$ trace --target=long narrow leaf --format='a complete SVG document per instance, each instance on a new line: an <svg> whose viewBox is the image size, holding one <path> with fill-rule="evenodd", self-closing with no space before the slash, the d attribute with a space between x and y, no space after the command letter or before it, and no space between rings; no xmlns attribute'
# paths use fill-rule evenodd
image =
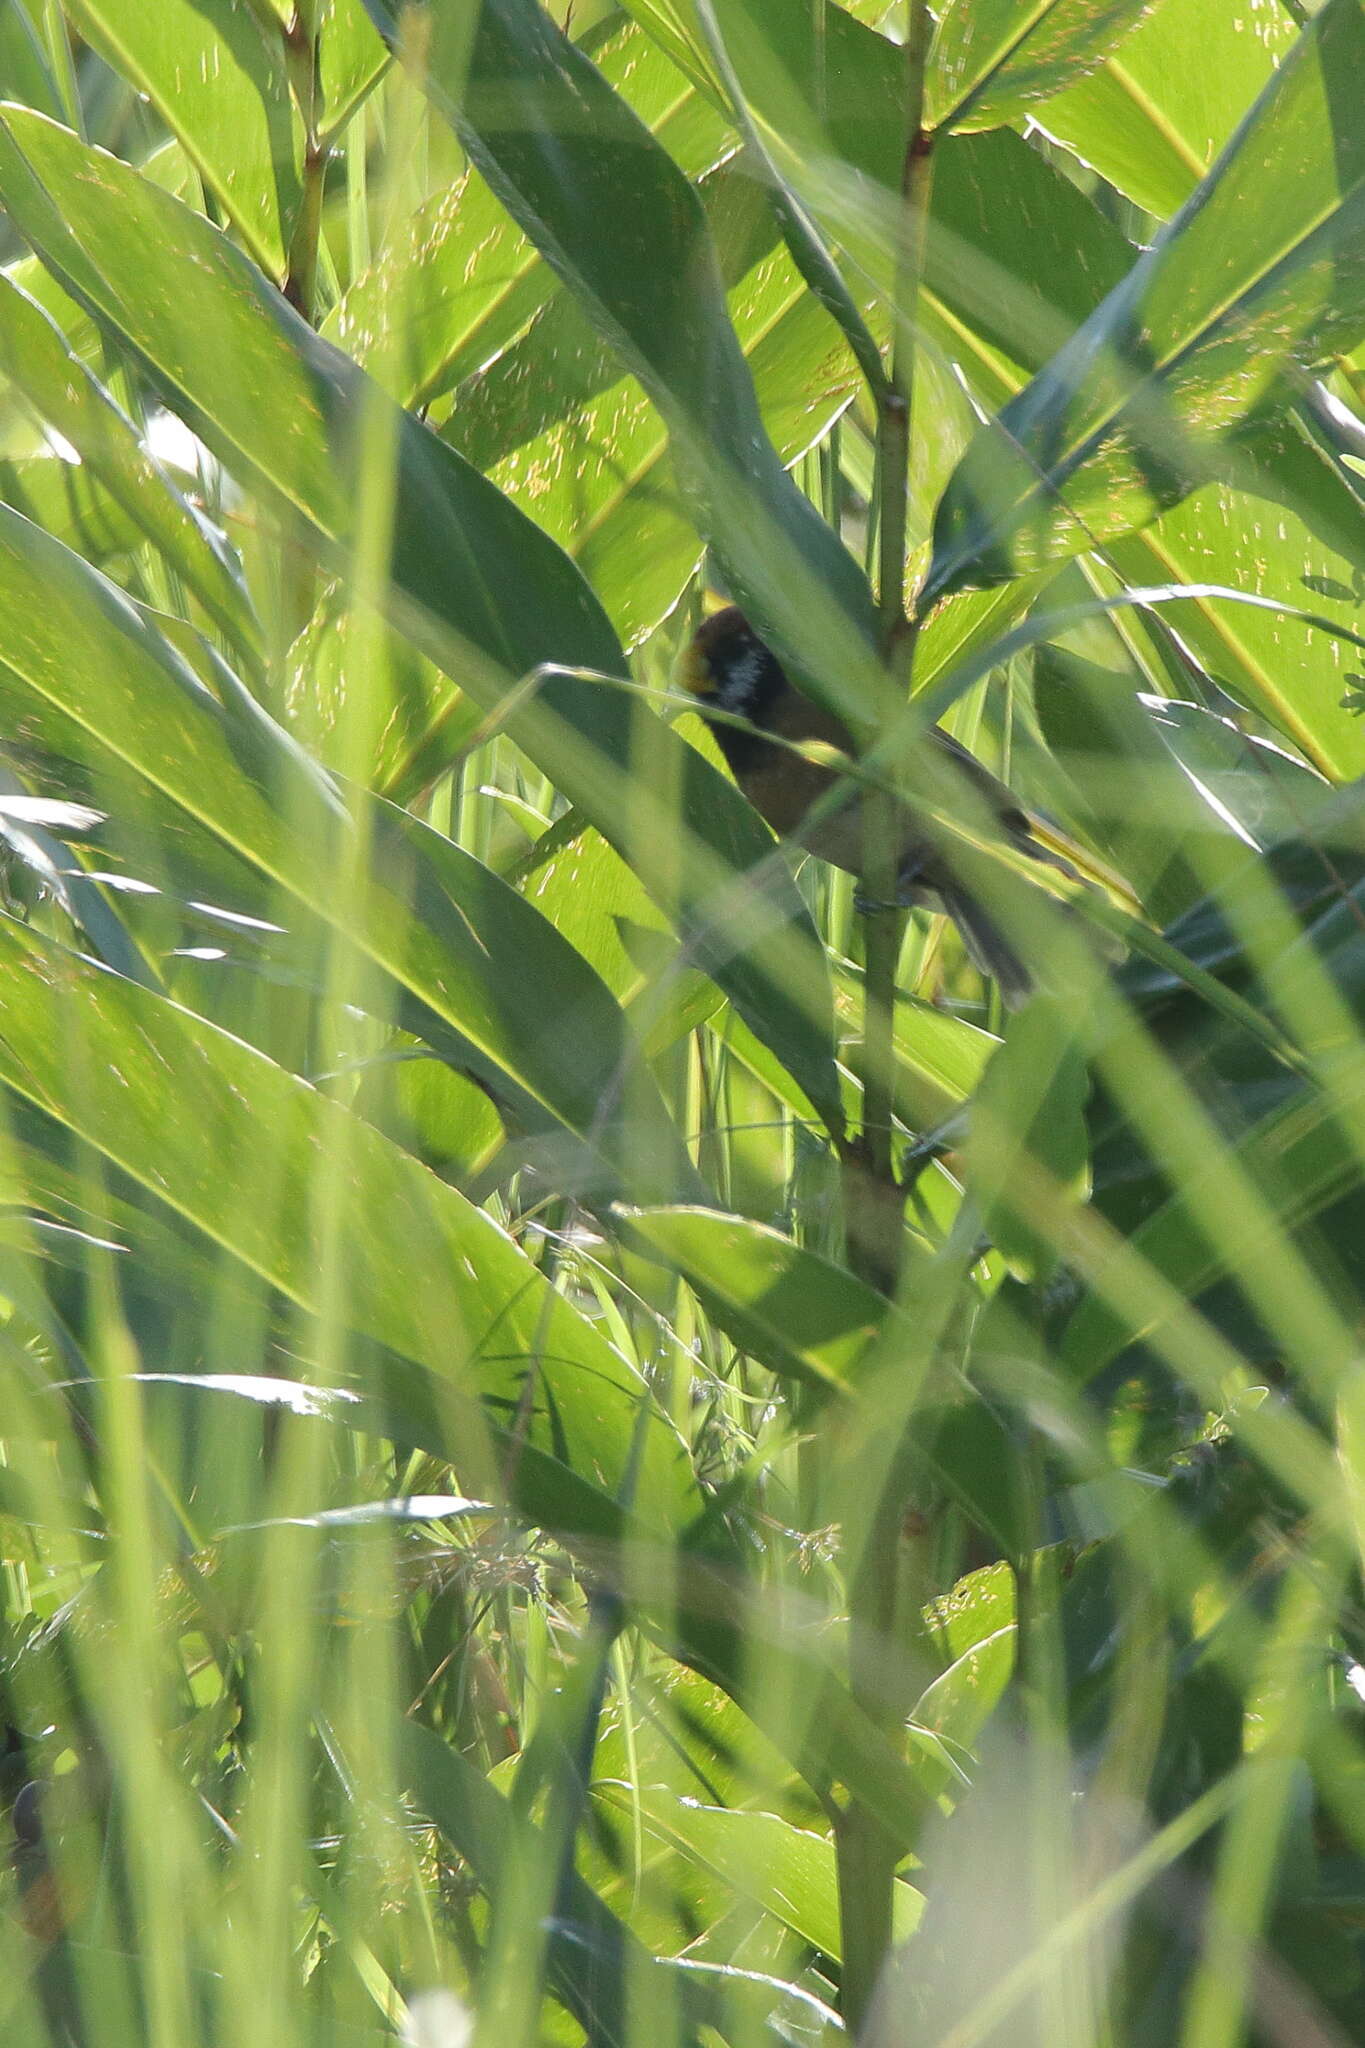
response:
<svg viewBox="0 0 1365 2048"><path fill-rule="evenodd" d="M1359 83L1365 75L1365 11L1358 0L1330 0L1302 36L1212 171L1152 249L1048 366L968 450L943 500L924 600L930 602L956 588L1000 581L1140 527L1216 469L1218 442L1265 400L1287 367L1354 344L1365 330L1365 126L1359 119Z"/></svg>

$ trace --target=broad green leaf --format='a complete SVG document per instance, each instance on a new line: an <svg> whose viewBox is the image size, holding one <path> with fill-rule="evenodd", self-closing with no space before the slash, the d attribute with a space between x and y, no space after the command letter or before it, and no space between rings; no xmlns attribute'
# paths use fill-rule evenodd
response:
<svg viewBox="0 0 1365 2048"><path fill-rule="evenodd" d="M652 1835L673 1845L794 1931L801 1939L837 1961L841 1952L834 1844L825 1837L794 1826L773 1813L734 1811L646 1786L639 1797L645 1826ZM634 1807L634 1789L600 1782L594 1788L594 1801L624 1819Z"/></svg>
<svg viewBox="0 0 1365 2048"><path fill-rule="evenodd" d="M762 427L748 370L725 312L716 255L699 199L679 170L599 73L530 0L484 0L473 26L435 10L425 84L447 111L491 187L583 304L667 421L689 511L712 544L735 591L782 645L801 645L832 698L865 725L886 688L871 651L872 613L867 584L840 542L784 471ZM793 590L804 583L798 626Z"/></svg>
<svg viewBox="0 0 1365 2048"><path fill-rule="evenodd" d="M1012 1622L962 1653L925 1691L914 1707L914 1721L969 1752L977 1743L984 1728L1000 1702L1014 1672L1016 1659L1016 1630Z"/></svg>
<svg viewBox="0 0 1365 2048"><path fill-rule="evenodd" d="M27 254L5 267L7 280L40 307L59 330L71 355L98 375L106 374L105 337L87 307L68 295L48 267L35 255ZM138 168L143 178L191 204L198 202L199 179L178 141L171 139L144 159ZM0 391L0 420L7 419L8 394Z"/></svg>
<svg viewBox="0 0 1365 2048"><path fill-rule="evenodd" d="M831 1661L813 1641L794 1645L790 1631L760 1596L735 1615L733 1574L721 1581L705 1565L701 1530L672 1586L659 1589L667 1605L656 1605L653 1589L634 1588L639 1616L669 1651L725 1690L826 1801L837 1784L877 1808L890 1839L907 1849L918 1837L930 1805L945 1781L943 1752L930 1737L914 1744L910 1760L851 1695Z"/></svg>
<svg viewBox="0 0 1365 2048"><path fill-rule="evenodd" d="M51 73L48 55L24 8L6 4L0 14L0 75L5 79L7 92L55 118L62 118L61 96Z"/></svg>
<svg viewBox="0 0 1365 2048"><path fill-rule="evenodd" d="M631 1156L649 1177L667 1159L662 1186L695 1179L616 1005L585 963L534 910L472 857L399 811L377 811L364 820L375 857L375 877L337 885L350 834L329 785L253 705L228 718L170 650L93 570L10 512L0 513L0 688L13 721L56 754L132 772L152 803L164 806L172 835L178 820L209 836L277 892L285 914L344 933L387 981L402 1020L487 1084L534 1131L572 1131L604 1160L615 1152L629 1188ZM546 986L557 990L556 1009L548 1014L541 998Z"/></svg>
<svg viewBox="0 0 1365 2048"><path fill-rule="evenodd" d="M1218 723L1212 712L1152 695L1140 670L1093 663L1062 648L1044 647L1034 659L1033 693L1049 761L1066 774L1068 802L1058 813L1102 851L1128 881L1148 916L1164 928L1252 856L1236 814L1225 809L1224 792L1213 793L1179 765L1180 734L1187 721ZM1277 808L1274 788L1256 776L1257 748L1244 734L1227 733L1228 749L1241 772L1230 795L1258 818ZM1308 769L1294 769L1300 787L1322 788ZM1275 765L1288 767L1287 757L1277 754Z"/></svg>
<svg viewBox="0 0 1365 2048"><path fill-rule="evenodd" d="M258 635L238 569L222 541L181 496L138 438L135 427L93 375L69 353L60 333L41 308L8 280L0 280L0 368L25 394L44 421L67 441L120 507L186 583L210 617L231 640L249 653L257 645Z"/></svg>
<svg viewBox="0 0 1365 2048"><path fill-rule="evenodd" d="M345 350L405 406L423 406L505 347L554 289L553 276L474 170L468 172L447 191L427 199L369 269L358 277L321 323L321 332Z"/></svg>
<svg viewBox="0 0 1365 2048"><path fill-rule="evenodd" d="M383 813L393 833L414 856L412 894L415 918L442 936L448 977L457 960L463 971L468 1004L482 988L477 1014L487 1033L516 1049L505 1063L517 1081L532 1083L534 1095L554 1105L557 1116L606 1155L618 1155L623 1185L640 1176L700 1185L628 1025L606 987L584 958L540 911L462 848L394 808ZM429 1042L440 1043L425 1014L431 1003L421 994L405 1020ZM468 1011L464 1011L451 1052L456 1064L471 1033Z"/></svg>
<svg viewBox="0 0 1365 2048"><path fill-rule="evenodd" d="M611 1534L630 1524L677 1534L701 1506L686 1453L635 1374L487 1217L341 1107L239 1041L155 995L0 922L0 1076L7 1087L80 1137L155 1199L283 1296L309 1312L319 1307L328 1203L316 1199L322 1162L345 1183L337 1254L347 1324L438 1376L453 1395L478 1393L495 1432L522 1431L529 1458L511 1463L523 1512L567 1528ZM497 1486L473 1431L452 1453L478 1487Z"/></svg>
<svg viewBox="0 0 1365 2048"><path fill-rule="evenodd" d="M700 2022L724 2023L706 1978L692 1979L650 1955L570 1866L561 1897L555 1897L550 1848L536 1828L468 1760L417 1721L406 1719L395 1729L402 1769L418 1806L429 1815L494 1902L506 1888L530 1883L547 1889L556 1911L548 1929L550 1985L592 2040L623 2044L631 2037L624 2016L628 1997L649 1996L651 2012L667 2011L669 2037L687 2048L706 2037ZM758 2035L765 2048L776 2048L781 2036Z"/></svg>
<svg viewBox="0 0 1365 2048"><path fill-rule="evenodd" d="M999 1042L995 1035L962 1017L906 995L899 995L896 1006L894 1043L897 1062L897 1102L899 1115L914 1129L927 1132L951 1117L974 1091ZM863 994L861 973L849 963L836 959L836 1016L849 1040L855 1039L860 1025Z"/></svg>
<svg viewBox="0 0 1365 2048"><path fill-rule="evenodd" d="M681 1273L709 1313L739 1347L778 1374L798 1378L824 1394L849 1395L856 1387L860 1361L893 1311L883 1297L843 1269L762 1224L695 1209L623 1211L623 1226L638 1248Z"/></svg>
<svg viewBox="0 0 1365 2048"><path fill-rule="evenodd" d="M414 1040L400 1038L365 1068L355 1102L356 1109L407 1151L447 1179L459 1185L496 1154L505 1139L502 1121L488 1096L479 1086Z"/></svg>
<svg viewBox="0 0 1365 2048"><path fill-rule="evenodd" d="M1088 1382L1134 1342L1160 1346L1167 1319L1230 1275L1243 1298L1249 1296L1248 1272L1257 1266L1273 1277L1305 1224L1317 1218L1325 1241L1334 1238L1329 1208L1343 1202L1345 1230L1332 1249L1353 1263L1359 1244L1360 1149L1346 1126L1357 1118L1361 1086L1354 1052L1337 1081L1341 1094L1300 1092L1261 1121L1236 1147L1237 1166L1266 1197L1265 1213L1241 1223L1235 1255L1210 1226L1211 1205L1221 1199L1214 1190L1226 1164L1223 1156L1210 1156L1206 1178L1192 1175L1128 1239L1172 1291L1152 1289L1148 1313L1138 1317L1098 1292L1086 1295L1066 1326L1061 1355L1067 1369ZM1358 901L1344 904L1339 939L1358 955ZM1281 1346L1271 1333L1263 1357L1279 1356ZM1357 957L1354 978L1357 996L1365 977Z"/></svg>
<svg viewBox="0 0 1365 2048"><path fill-rule="evenodd" d="M142 531L82 464L74 464L54 454L0 462L0 500L96 565L133 553L143 539Z"/></svg>
<svg viewBox="0 0 1365 2048"><path fill-rule="evenodd" d="M282 35L273 38L250 9L231 0L158 0L150 7L141 0L72 0L71 11L82 31L119 74L143 92L184 147L257 261L276 279L283 276L301 194L303 131L292 103Z"/></svg>
<svg viewBox="0 0 1365 2048"><path fill-rule="evenodd" d="M1096 1138L1097 1205L1124 1235L1093 1273L1094 1290L1070 1319L1064 1349L1073 1371L1101 1369L1131 1340L1148 1342L1190 1378L1206 1402L1239 1353L1254 1364L1274 1359L1329 1401L1354 1340L1339 1306L1349 1302L1335 1261L1356 1262L1361 1230L1360 1057L1350 1031L1362 987L1360 819L1354 795L1321 802L1302 837L1282 843L1236 872L1218 896L1180 920L1171 938L1251 992L1254 1011L1285 1017L1313 1062L1308 1085L1248 1037L1131 971L1123 982L1142 991L1169 1066L1161 1089L1150 1092L1126 1089L1126 1062L1105 1061L1111 1099L1139 1136L1137 1146L1118 1124ZM1278 1416L1257 1455L1295 1434ZM1309 1484L1299 1445L1296 1491ZM1202 1324L1184 1305L1201 1296ZM1217 1105L1217 1126L1205 1121L1204 1104Z"/></svg>
<svg viewBox="0 0 1365 2048"><path fill-rule="evenodd" d="M961 359L981 345L1026 369L1039 368L1126 273L1132 261L1132 247L1067 178L1011 132L941 138L935 149L923 286L948 315L946 354ZM895 290L894 261L899 242L904 139L903 55L898 47L835 4L814 13L795 0L747 0L733 20L747 31L727 45L751 114L759 123L781 171L813 215L843 246L862 293L864 277L888 300Z"/></svg>
<svg viewBox="0 0 1365 2048"><path fill-rule="evenodd" d="M637 1681L647 1714L636 1723L634 1745L641 1781L669 1790L678 1797L704 1798L731 1807L764 1807L807 1829L819 1824L821 1810L788 1761L728 1694L688 1666L672 1663L657 1675L640 1674ZM594 1780L624 1779L631 1773L630 1750L620 1716L601 1723L593 1760Z"/></svg>
<svg viewBox="0 0 1365 2048"><path fill-rule="evenodd" d="M727 97L694 6L683 0L632 0L627 12L684 77L690 80L694 88L720 111L727 110Z"/></svg>
<svg viewBox="0 0 1365 2048"><path fill-rule="evenodd" d="M350 752L348 714L355 701L358 664L363 664L365 703L372 713L376 730L366 782L384 798L406 804L431 787L460 758L487 715L476 699L455 688L437 664L397 630L377 626L372 614L356 605L344 578L329 579L313 615L290 649L285 681L270 703L270 709L324 765L341 767Z"/></svg>
<svg viewBox="0 0 1365 2048"><path fill-rule="evenodd" d="M391 605L413 641L455 672L469 697L506 718L506 729L635 866L658 903L695 947L695 962L714 975L821 1105L838 1115L831 1057L827 966L794 889L770 859L771 838L722 776L619 691L571 673L553 673L509 699L511 684L547 663L621 676L625 659L604 615L572 563L490 484L388 401L354 366L310 332L221 234L113 160L89 151L67 130L17 109L0 121L0 186L11 212L68 289L136 353L175 407L235 474L302 521L326 561L345 561L356 509L354 468L367 426L386 429L397 467ZM639 804L641 758L660 787L676 791L677 832L661 836ZM408 745L425 749L442 705L409 706ZM735 876L768 858L764 889ZM395 745L393 779L402 783L402 748Z"/></svg>
<svg viewBox="0 0 1365 2048"><path fill-rule="evenodd" d="M906 1848L916 1839L932 1795L944 1780L942 1753L930 1739L915 1745L910 1764L855 1702L815 1641L797 1643L759 1594L737 1619L734 1612L735 1579L720 1582L704 1568L692 1576L703 1547L698 1542L673 1588L661 1589L665 1605L656 1608L653 1587L633 1587L640 1613L672 1657L686 1660L693 1674L669 1674L666 1691L680 1724L669 1729L669 1742L679 1760L690 1757L700 1777L685 1789L713 1801L717 1794L771 1806L776 1754L786 1758L826 1805L832 1786L840 1783L876 1805L892 1838ZM783 1811L799 1820L817 1818L813 1800L797 1787L784 1788Z"/></svg>
<svg viewBox="0 0 1365 2048"><path fill-rule="evenodd" d="M1277 0L1254 0L1235 10L1220 0L1164 0L1155 13L1141 23L1104 67L1031 113L1048 135L1064 143L1117 188L1162 220L1186 201L1294 41L1297 30L1290 11Z"/></svg>
<svg viewBox="0 0 1365 2048"><path fill-rule="evenodd" d="M995 127L1096 69L1153 6L1156 0L951 0L939 20L930 52L926 84L926 125L946 132Z"/></svg>
<svg viewBox="0 0 1365 2048"><path fill-rule="evenodd" d="M369 271L356 280L322 324L322 332L337 342L408 407L426 404L493 358L560 287L554 273L498 202L477 171L472 169L447 192L426 200ZM609 84L625 98L690 178L710 170L733 144L726 127L632 23L625 23L594 51L596 61Z"/></svg>
<svg viewBox="0 0 1365 2048"><path fill-rule="evenodd" d="M949 1592L932 1602L925 1618L934 1634L941 1640L946 1656L954 1662L978 1648L1000 1632L1014 1626L1016 1619L1016 1583L1009 1565L1002 1561L969 1573L955 1583Z"/></svg>
<svg viewBox="0 0 1365 2048"><path fill-rule="evenodd" d="M1237 437L1229 485L1263 495L1288 509L1313 535L1307 553L1320 546L1330 559L1305 563L1302 586L1316 597L1334 597L1344 587L1332 554L1350 563L1358 557L1365 520L1365 491L1347 459L1352 444L1347 432L1339 432L1342 417L1324 384L1315 382L1299 389L1291 412L1266 412L1249 421Z"/></svg>
<svg viewBox="0 0 1365 2048"><path fill-rule="evenodd" d="M23 898L18 869L26 870L32 887L55 900L86 936L96 956L116 972L154 986L155 978L130 932L98 886L62 839L103 822L101 813L32 796L0 760L0 854L4 860L3 885L8 909L17 910Z"/></svg>
<svg viewBox="0 0 1365 2048"><path fill-rule="evenodd" d="M917 647L914 682L916 695L976 655L1022 619L1043 587L1044 577L1019 580L984 591L962 591L936 608L926 621Z"/></svg>
<svg viewBox="0 0 1365 2048"><path fill-rule="evenodd" d="M628 646L644 637L675 602L697 562L702 545L668 471L668 436L659 413L632 379L611 378L584 403L572 403L574 377L561 366L580 361L583 337L565 333L565 319L541 321L460 392L444 435L562 543L583 570ZM742 278L730 297L735 332L746 354L765 424L783 464L791 465L827 432L858 389L853 358L835 344L827 316L805 288L785 251L779 247Z"/></svg>
<svg viewBox="0 0 1365 2048"><path fill-rule="evenodd" d="M680 589L697 558L695 533L660 472L665 439L659 418L632 382L616 380L611 357L562 292L519 339L459 392L445 434L575 552L626 640L647 631ZM1031 366L1041 363L1127 269L1133 251L1069 183L1013 135L992 135L939 146L935 176L935 229L929 250L932 289L951 310L942 346L962 355L962 319ZM788 464L825 431L858 382L851 356L835 346L829 317L794 273L767 206L747 238L753 270L726 258L726 217L744 206L743 163L701 186L727 275L738 276L730 303L768 431ZM861 107L844 138L859 167L894 181L894 50L831 9L838 72ZM915 437L915 529L928 513L972 429L972 415L960 388L927 353L917 367L922 429ZM884 310L859 278L861 308L884 327ZM890 112L880 128L868 109L884 100ZM810 171L809 203L822 197L819 176Z"/></svg>
<svg viewBox="0 0 1365 2048"><path fill-rule="evenodd" d="M1198 491L1145 530L1116 544L1110 554L1116 570L1133 584L1173 581L1198 584L1213 568L1234 587L1276 598L1359 631L1365 626L1365 588L1359 568L1365 546L1365 516L1356 513L1356 533L1342 533L1338 547L1327 546L1301 512L1217 484ZM1359 651L1291 616L1212 599L1182 608L1179 632L1217 682L1251 709L1265 717L1325 775L1340 781L1365 772L1365 730L1342 703L1361 664ZM1274 458L1279 475L1289 482L1307 455L1285 447Z"/></svg>
<svg viewBox="0 0 1365 2048"><path fill-rule="evenodd" d="M1049 365L968 450L943 500L926 594L932 599L958 587L995 582L1132 531L1184 496L1215 467L1219 442L1269 396L1286 368L1353 344L1365 327L1365 138L1348 82L1365 75L1365 20L1359 0L1327 0L1206 180L1150 251Z"/></svg>
<svg viewBox="0 0 1365 2048"><path fill-rule="evenodd" d="M562 846L554 842L552 826L545 847L533 846L511 872L523 895L588 962L623 1004L652 986L663 997L657 982L669 972L672 949L663 919L642 888L638 877L593 829L586 829Z"/></svg>
<svg viewBox="0 0 1365 2048"><path fill-rule="evenodd" d="M387 54L364 9L363 0L323 0L315 15L318 37L318 83L321 95L321 114L316 126L327 135L335 135L380 77L388 62Z"/></svg>

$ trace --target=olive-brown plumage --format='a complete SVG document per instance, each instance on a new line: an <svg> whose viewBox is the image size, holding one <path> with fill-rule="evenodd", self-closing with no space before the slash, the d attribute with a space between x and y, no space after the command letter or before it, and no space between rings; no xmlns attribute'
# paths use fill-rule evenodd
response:
<svg viewBox="0 0 1365 2048"><path fill-rule="evenodd" d="M818 856L857 874L864 860L857 790L850 785L847 803L810 826L804 823L813 803L836 784L835 772L792 751L784 742L823 742L850 756L856 749L843 722L800 692L738 607L730 606L705 619L686 652L682 674L741 789L777 834L798 839ZM1034 977L985 907L966 889L906 805L904 839L898 868L898 904L941 910L953 920L976 967L995 978L1006 1003L1015 1008L1032 992ZM947 733L933 727L927 741L944 750L988 804L1004 838L1034 859L1071 871L1035 838L1027 815L1008 789ZM747 722L743 727L713 718L716 711Z"/></svg>

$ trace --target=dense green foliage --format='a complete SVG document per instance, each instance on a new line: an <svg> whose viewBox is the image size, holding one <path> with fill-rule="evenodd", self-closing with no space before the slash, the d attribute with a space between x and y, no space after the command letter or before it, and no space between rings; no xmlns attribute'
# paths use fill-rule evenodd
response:
<svg viewBox="0 0 1365 2048"><path fill-rule="evenodd" d="M1365 2039L1365 0L945 0L597 0L547 13L525 0L0 0L0 1161L0 1519L4 1564L0 2037L8 2048L461 2048L471 2014L476 2048L771 2048L854 2036L879 2048L1210 2048ZM885 879L895 796L913 796L1042 983L1008 1016L943 919L857 914L852 878L776 848L675 687L679 655L714 592L736 600L857 740L869 820L864 882ZM1085 876L1031 885L914 742L937 719L1010 782Z"/></svg>

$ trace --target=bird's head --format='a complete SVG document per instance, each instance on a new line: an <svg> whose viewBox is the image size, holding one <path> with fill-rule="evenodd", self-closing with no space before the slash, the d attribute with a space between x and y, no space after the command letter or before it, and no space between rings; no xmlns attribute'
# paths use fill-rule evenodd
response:
<svg viewBox="0 0 1365 2048"><path fill-rule="evenodd" d="M704 717L716 711L742 718L763 729L774 702L787 687L787 678L773 653L760 639L738 607L728 606L705 619L685 652L680 671L681 684L698 699L698 708Z"/></svg>

